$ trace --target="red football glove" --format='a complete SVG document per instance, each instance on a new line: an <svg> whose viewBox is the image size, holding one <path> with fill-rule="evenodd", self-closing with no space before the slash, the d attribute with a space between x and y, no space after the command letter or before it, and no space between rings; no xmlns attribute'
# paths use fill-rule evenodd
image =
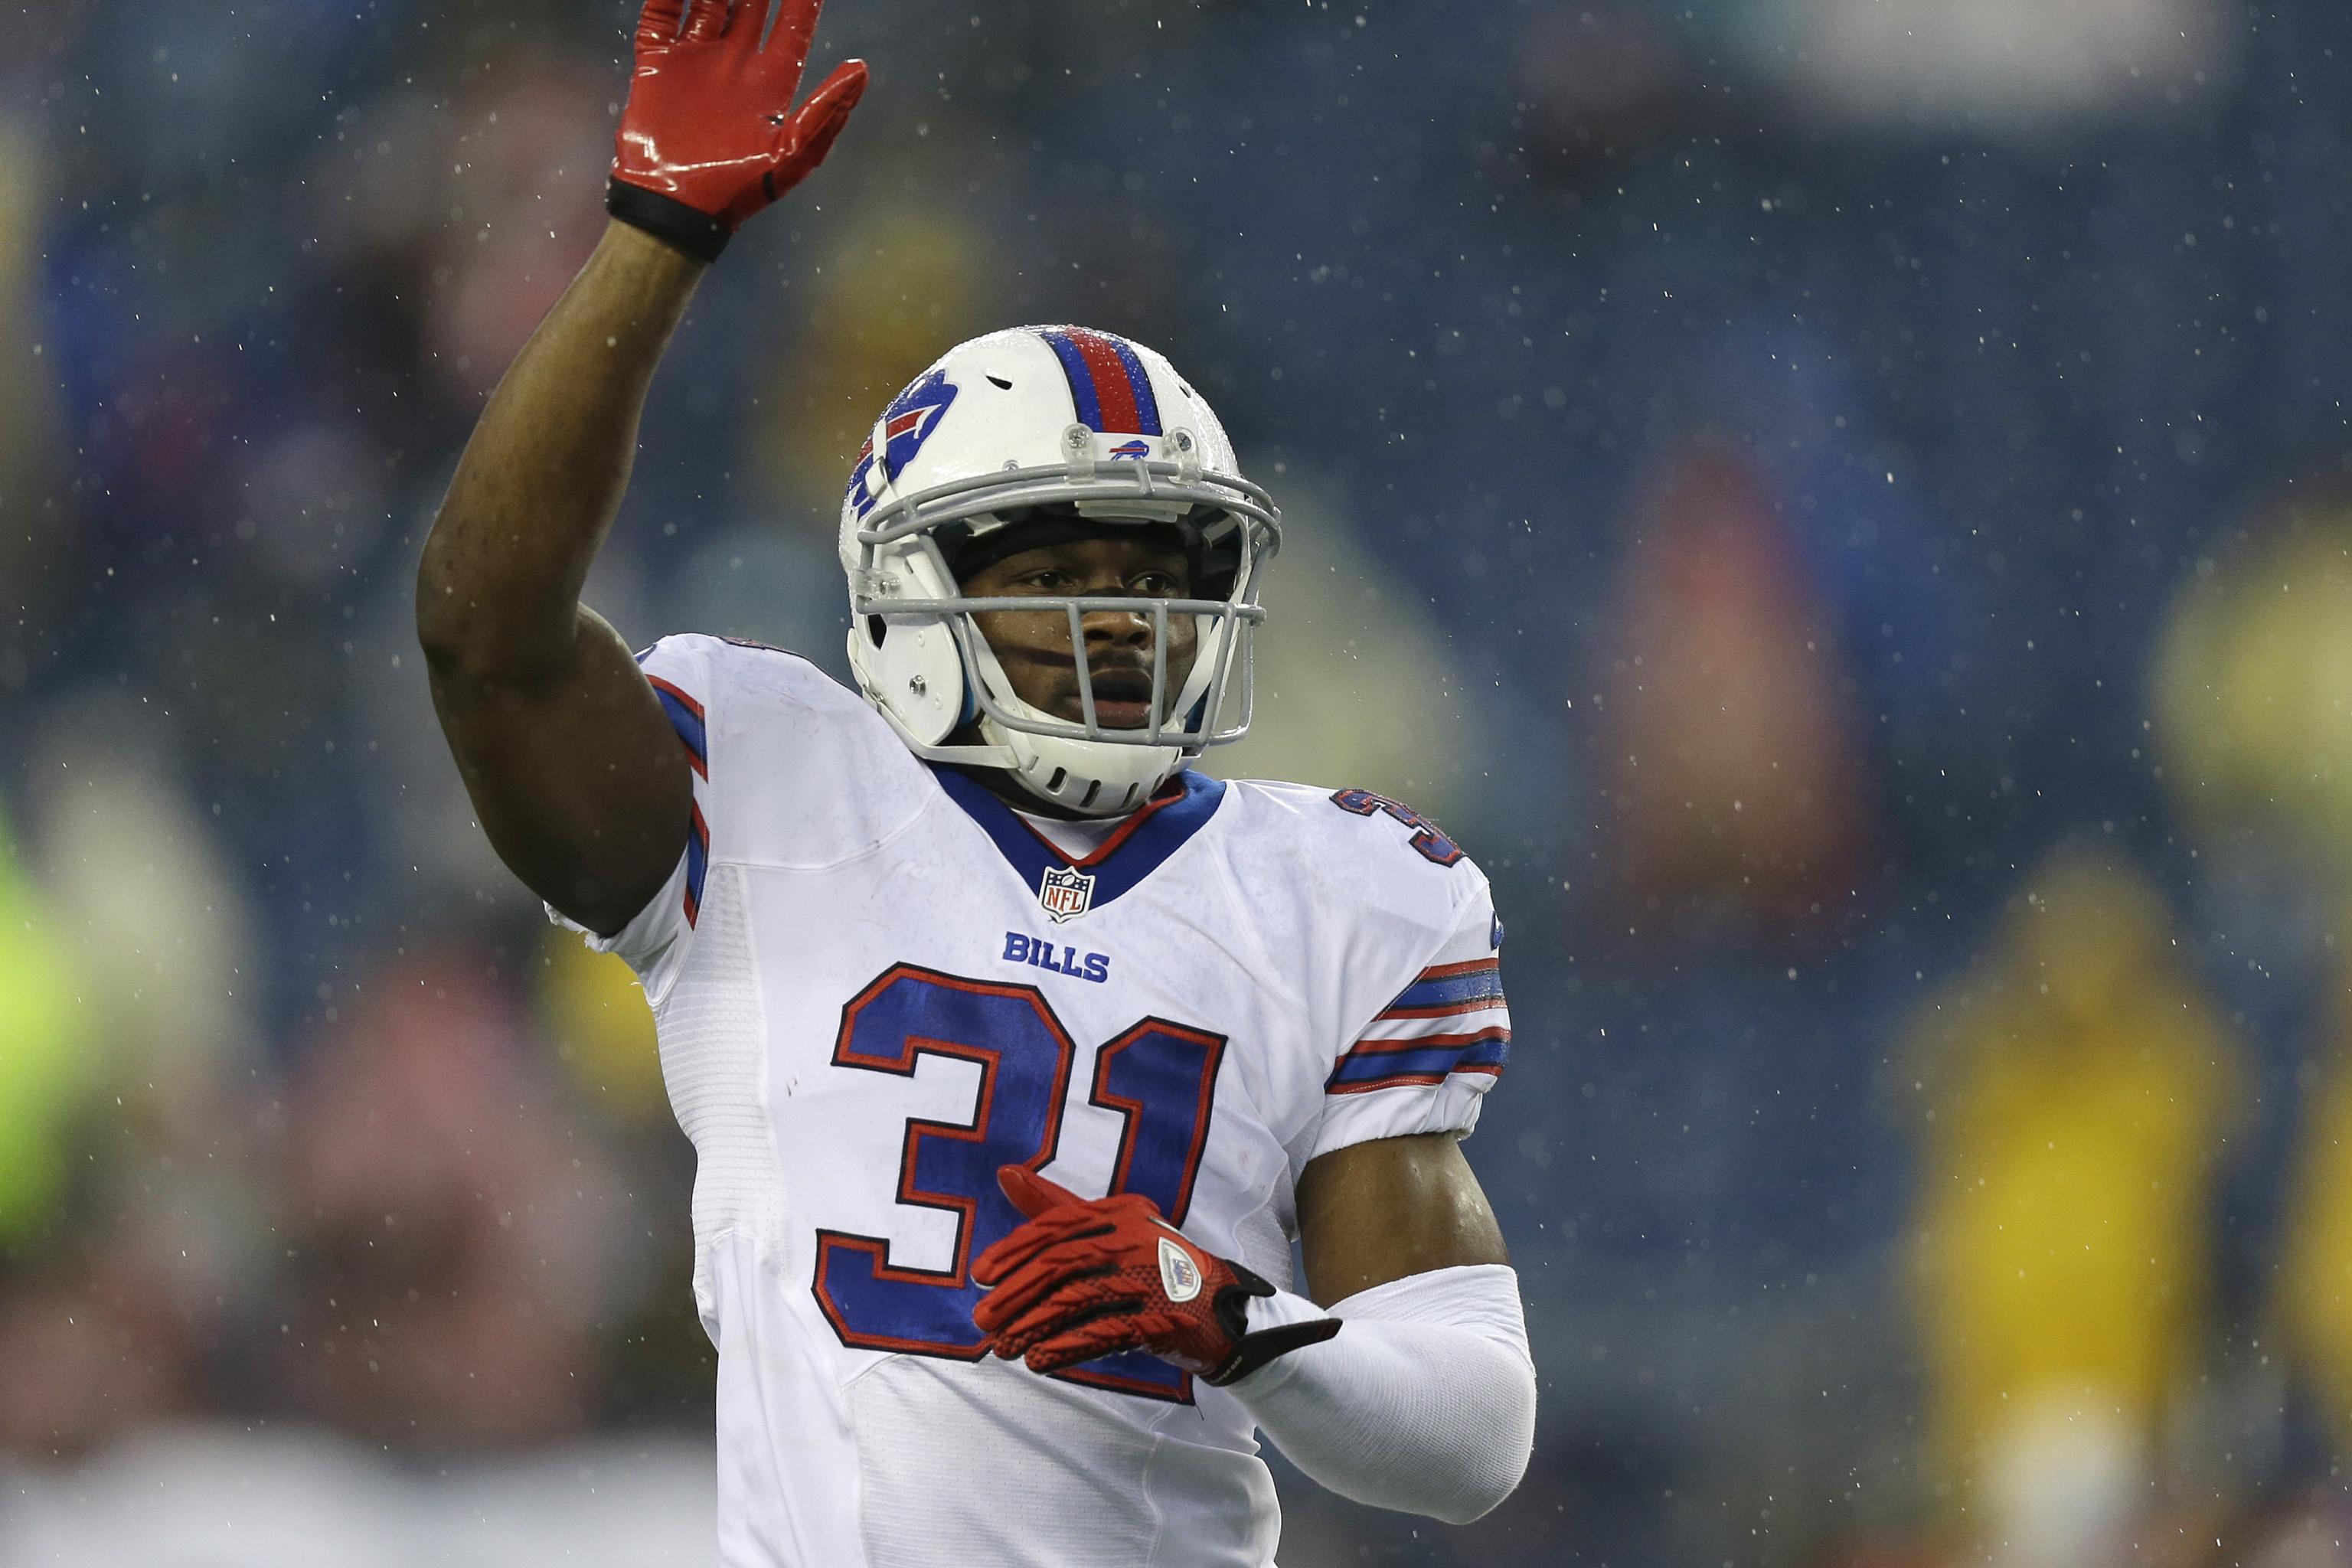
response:
<svg viewBox="0 0 2352 1568"><path fill-rule="evenodd" d="M635 33L633 82L619 126L607 204L614 216L655 233L705 260L714 259L737 226L804 178L823 160L867 85L866 65L854 58L838 67L796 111L793 107L823 0L782 0L772 31L762 45L771 0L646 0Z"/></svg>
<svg viewBox="0 0 2352 1568"><path fill-rule="evenodd" d="M1118 1352L1143 1349L1214 1384L1230 1382L1288 1350L1331 1336L1340 1326L1335 1319L1250 1333L1244 1312L1249 1297L1273 1295L1275 1287L1242 1266L1213 1257L1166 1223L1150 1199L1131 1194L1086 1201L1023 1166L1002 1166L999 1185L1029 1221L982 1252L972 1265L972 1279L989 1289L974 1309L973 1319L1001 1359L1023 1358L1033 1371L1046 1373Z"/></svg>

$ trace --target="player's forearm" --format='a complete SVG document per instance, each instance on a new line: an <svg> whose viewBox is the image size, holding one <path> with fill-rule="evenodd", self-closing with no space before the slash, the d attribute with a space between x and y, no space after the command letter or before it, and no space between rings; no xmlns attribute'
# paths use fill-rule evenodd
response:
<svg viewBox="0 0 2352 1568"><path fill-rule="evenodd" d="M437 668L462 669L477 679L520 686L562 676L573 651L581 587L626 489L646 390L705 267L637 229L616 223L508 371L477 424L425 546L419 575L417 614L419 639Z"/></svg>
<svg viewBox="0 0 2352 1568"><path fill-rule="evenodd" d="M1531 1454L1537 1390L1512 1269L1500 1265L1439 1269L1378 1287L1331 1307L1344 1326L1334 1338L1281 1355L1263 1369L1228 1385L1268 1437L1304 1472L1328 1489L1372 1505L1465 1524L1496 1508L1517 1487ZM1301 1299L1286 1295L1272 1305L1310 1314L1319 1310Z"/></svg>

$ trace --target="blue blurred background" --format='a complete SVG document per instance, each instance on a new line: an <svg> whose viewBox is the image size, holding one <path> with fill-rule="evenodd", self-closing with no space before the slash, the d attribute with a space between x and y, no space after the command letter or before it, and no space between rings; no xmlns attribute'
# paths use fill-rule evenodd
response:
<svg viewBox="0 0 2352 1568"><path fill-rule="evenodd" d="M1006 323L1076 320L1163 347L1212 397L1291 526L1273 577L1260 730L1214 768L1386 789L1439 816L1496 879L1518 1038L1471 1150L1528 1289L1544 1399L1535 1468L1506 1509L1465 1531L1339 1504L1288 1479L1285 1562L1819 1568L2352 1563L2338 1456L2352 1424L2352 1093L2344 945L2352 871L2352 16L2329 0L1488 0L1440 7L1382 0L834 0L818 54L869 58L877 84L829 164L713 269L657 386L632 495L590 595L634 640L694 628L782 642L839 670L843 591L830 535L847 461L881 401L952 341ZM416 551L482 397L595 240L631 5L607 0L251 0L226 7L70 0L0 16L0 1556L12 1563L708 1563L709 1358L686 1294L689 1152L663 1106L642 1003L621 973L557 934L486 850L433 724L408 625Z"/></svg>

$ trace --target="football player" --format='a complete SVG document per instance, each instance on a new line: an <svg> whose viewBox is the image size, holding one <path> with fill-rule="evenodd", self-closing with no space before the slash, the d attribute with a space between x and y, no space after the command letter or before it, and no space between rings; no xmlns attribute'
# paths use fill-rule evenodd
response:
<svg viewBox="0 0 2352 1568"><path fill-rule="evenodd" d="M635 967L656 1014L668 1095L697 1151L695 1295L717 1350L721 1558L734 1568L1003 1564L1258 1568L1272 1562L1279 1517L1257 1430L1325 1486L1369 1503L1465 1522L1508 1495L1529 1457L1536 1390L1516 1281L1488 1205L1457 1147L1503 1066L1509 1037L1487 881L1435 823L1369 791L1213 781L1191 764L1245 727L1259 589L1281 527L1204 400L1158 353L1108 333L1063 326L1001 331L952 349L883 411L852 471L839 518L856 691L788 652L686 634L635 656L578 595L625 488L646 386L698 279L741 223L811 174L866 85L851 60L793 108L820 0L647 0L598 249L504 377L471 439L424 552L417 616L439 717L492 845L554 914Z"/></svg>

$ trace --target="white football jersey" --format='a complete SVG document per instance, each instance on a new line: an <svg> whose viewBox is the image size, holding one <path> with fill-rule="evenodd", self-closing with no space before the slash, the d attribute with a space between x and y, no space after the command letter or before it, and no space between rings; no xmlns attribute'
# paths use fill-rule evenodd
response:
<svg viewBox="0 0 2352 1568"><path fill-rule="evenodd" d="M1262 1568L1273 1561L1279 1512L1246 1415L1234 1399L1139 1352L1045 1377L981 1353L970 1260L1021 1220L996 1184L999 1166L1024 1163L1081 1194L1142 1192L1201 1246L1288 1285L1297 1175L1318 1154L1372 1138L1472 1128L1510 1037L1496 957L1501 933L1485 877L1433 823L1377 795L1180 774L1081 859L1064 854L972 778L916 759L863 699L790 653L689 635L662 641L641 658L691 756L693 838L667 888L605 947L636 969L656 1013L667 1089L698 1156L693 1203L698 1308L717 1349L721 1560L731 1568Z"/></svg>

